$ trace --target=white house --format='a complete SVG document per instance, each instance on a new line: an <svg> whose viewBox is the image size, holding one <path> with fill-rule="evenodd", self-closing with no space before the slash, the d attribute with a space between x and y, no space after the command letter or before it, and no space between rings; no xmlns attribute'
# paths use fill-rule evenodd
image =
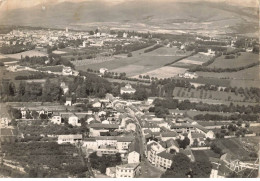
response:
<svg viewBox="0 0 260 181"><path fill-rule="evenodd" d="M80 124L79 119L75 114L71 114L68 119L68 124L71 124L73 126L81 126L81 122Z"/></svg>
<svg viewBox="0 0 260 181"><path fill-rule="evenodd" d="M61 118L60 114L56 113L55 112L52 116L51 121L53 124L59 124L59 126L62 122L61 123Z"/></svg>
<svg viewBox="0 0 260 181"><path fill-rule="evenodd" d="M73 135L59 135L58 138L58 144L62 144L67 143L74 144L78 142L81 142L82 140L82 135L80 134L77 134Z"/></svg>
<svg viewBox="0 0 260 181"><path fill-rule="evenodd" d="M133 88L132 87L130 84L125 85L127 86L121 88L120 90L120 94L125 94L125 93L129 94L133 94L137 91Z"/></svg>
<svg viewBox="0 0 260 181"><path fill-rule="evenodd" d="M104 75L108 70L107 68L100 68L99 72Z"/></svg>
<svg viewBox="0 0 260 181"><path fill-rule="evenodd" d="M64 83L66 82L62 82L60 86L63 91L64 95L65 94L69 91L69 87Z"/></svg>
<svg viewBox="0 0 260 181"><path fill-rule="evenodd" d="M72 69L70 68L72 67L63 67L62 74L65 75L72 75L73 73Z"/></svg>
<svg viewBox="0 0 260 181"><path fill-rule="evenodd" d="M65 106L71 106L72 104L72 98L66 98Z"/></svg>
<svg viewBox="0 0 260 181"><path fill-rule="evenodd" d="M96 108L100 108L101 107L101 103L100 102L96 102L91 105Z"/></svg>
<svg viewBox="0 0 260 181"><path fill-rule="evenodd" d="M128 163L140 163L140 146L138 142L136 141L132 142L129 146L128 153Z"/></svg>
<svg viewBox="0 0 260 181"><path fill-rule="evenodd" d="M125 178L123 177L133 178L137 175L140 174L140 169L141 169L139 165L139 163L130 163L132 164L117 165L116 168L116 178Z"/></svg>
<svg viewBox="0 0 260 181"><path fill-rule="evenodd" d="M106 175L112 178L115 178L116 176L116 167L107 167L106 170Z"/></svg>

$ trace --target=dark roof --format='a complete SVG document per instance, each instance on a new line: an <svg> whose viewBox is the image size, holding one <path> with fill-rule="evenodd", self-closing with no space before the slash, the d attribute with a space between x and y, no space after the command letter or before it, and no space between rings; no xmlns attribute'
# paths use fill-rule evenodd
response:
<svg viewBox="0 0 260 181"><path fill-rule="evenodd" d="M209 130L202 126L198 124L194 124L194 128L195 127L199 129L205 133L209 132Z"/></svg>
<svg viewBox="0 0 260 181"><path fill-rule="evenodd" d="M129 153L135 151L138 153L140 153L140 145L138 140L136 138L135 141L134 140L131 144L130 142L129 149Z"/></svg>
<svg viewBox="0 0 260 181"><path fill-rule="evenodd" d="M177 137L178 135L178 133L174 131L169 131L161 133L161 136L164 137Z"/></svg>
<svg viewBox="0 0 260 181"><path fill-rule="evenodd" d="M195 139L201 138L205 138L205 135L202 133L191 133L192 138Z"/></svg>
<svg viewBox="0 0 260 181"><path fill-rule="evenodd" d="M89 124L88 127L91 128L96 128L103 129L101 128L106 129L117 129L120 127L116 124L108 124L96 123L92 123L94 124Z"/></svg>
<svg viewBox="0 0 260 181"><path fill-rule="evenodd" d="M159 154L156 154L160 157L170 160L172 160L174 155L170 153L165 152L167 151L162 151L164 152L160 152Z"/></svg>

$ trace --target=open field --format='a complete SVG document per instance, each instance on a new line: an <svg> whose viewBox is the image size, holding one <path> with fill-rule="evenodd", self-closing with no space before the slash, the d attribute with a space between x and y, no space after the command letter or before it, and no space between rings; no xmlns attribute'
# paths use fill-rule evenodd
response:
<svg viewBox="0 0 260 181"><path fill-rule="evenodd" d="M237 138L223 139L219 139L214 142L218 145L216 146L220 147L223 151L224 153L228 153L232 155L233 157L238 159L242 161L246 161L250 160L249 153L250 155L250 152L256 151L258 145L256 144L260 142L260 137L245 137L243 138Z"/></svg>
<svg viewBox="0 0 260 181"><path fill-rule="evenodd" d="M171 66L180 67L188 67L196 65L201 65L209 60L212 56L209 56L201 54L198 53L198 54L191 56L182 60L171 65Z"/></svg>
<svg viewBox="0 0 260 181"><path fill-rule="evenodd" d="M256 126L252 127L249 127L249 130L254 131L252 132L256 133L260 134L260 126Z"/></svg>
<svg viewBox="0 0 260 181"><path fill-rule="evenodd" d="M147 72L160 68L166 64L173 62L173 61L178 59L191 53L189 52L183 52L174 47L170 48L162 47L147 53L141 53L140 50L134 52L133 57L131 57L115 59L108 61L87 63L86 65L76 65L76 69L79 70L83 70L83 71L89 68L91 69L98 70L101 68L107 68L109 71L114 72L121 73L125 72L128 77L137 76L141 74L145 74ZM161 77L172 77L172 72L170 75L165 75Z"/></svg>
<svg viewBox="0 0 260 181"><path fill-rule="evenodd" d="M175 87L175 88L173 91L173 96L176 97L194 98L207 99L217 100L230 101L244 101L245 97L245 96L241 94L237 94L237 96L235 93L231 92L216 91L210 90L206 91L201 89L201 90L194 89L190 89L190 90L187 88ZM256 100L252 99L248 99L247 102L256 102Z"/></svg>
<svg viewBox="0 0 260 181"><path fill-rule="evenodd" d="M31 50L27 51L15 54L8 54L3 56L16 59L21 59L21 55L23 57L27 56L31 57L36 56L47 56L47 54L36 50Z"/></svg>
<svg viewBox="0 0 260 181"><path fill-rule="evenodd" d="M158 77L156 78L161 79L173 77L177 76L179 74L185 73L184 72L188 69L176 67L165 66L142 74L141 74L142 76L147 75L149 75L151 77ZM137 76L133 76L133 78L138 78L138 74Z"/></svg>
<svg viewBox="0 0 260 181"><path fill-rule="evenodd" d="M257 54L245 52L241 52L241 55L233 59L225 59L225 55L223 55L217 58L216 59L213 63L208 66L208 67L213 68L224 68L222 69L229 68L235 68L245 66L249 64L251 64L259 61L259 55Z"/></svg>
<svg viewBox="0 0 260 181"><path fill-rule="evenodd" d="M208 157L219 158L219 154L214 153L212 150L193 150L192 152L194 155L196 161L200 161L207 160L210 158Z"/></svg>
<svg viewBox="0 0 260 181"><path fill-rule="evenodd" d="M256 66L236 72L224 72L220 73L208 72L195 72L202 78L211 78L218 79L221 81L228 81L230 82L230 86L235 87L235 86L240 87L256 87L260 88L260 66Z"/></svg>
<svg viewBox="0 0 260 181"><path fill-rule="evenodd" d="M56 66L51 66L41 67L37 68L38 70L45 71L60 72L62 72L63 68L63 66L62 65L58 65Z"/></svg>

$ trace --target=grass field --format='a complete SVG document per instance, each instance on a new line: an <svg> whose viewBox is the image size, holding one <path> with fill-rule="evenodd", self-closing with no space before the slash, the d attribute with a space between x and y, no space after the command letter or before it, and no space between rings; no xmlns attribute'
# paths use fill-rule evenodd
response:
<svg viewBox="0 0 260 181"><path fill-rule="evenodd" d="M241 55L233 59L225 59L225 55L223 55L217 58L216 59L213 63L208 66L208 67L215 68L235 68L245 66L249 64L254 63L259 61L259 55L257 54L245 52L242 52Z"/></svg>
<svg viewBox="0 0 260 181"><path fill-rule="evenodd" d="M212 57L210 56L209 56L201 54L198 53L198 54L191 56L180 61L173 64L172 65L172 66L179 67L186 67L184 68L188 67L186 68L196 65L201 65L206 62Z"/></svg>
<svg viewBox="0 0 260 181"><path fill-rule="evenodd" d="M249 130L254 131L252 132L256 133L260 134L260 126L253 126L255 127L250 127Z"/></svg>
<svg viewBox="0 0 260 181"><path fill-rule="evenodd" d="M36 50L31 50L27 51L15 54L10 54L4 55L5 57L17 59L21 59L21 56L25 57L26 56L32 57L35 56L47 56L47 54Z"/></svg>
<svg viewBox="0 0 260 181"><path fill-rule="evenodd" d="M142 76L145 75L149 75L151 77L157 77L159 79L169 78L177 76L179 74L181 74L188 70L184 68L183 68L167 66L163 66L165 67L161 67L157 69L147 72L143 74L141 74ZM138 75L134 76L132 77L134 78L138 78Z"/></svg>
<svg viewBox="0 0 260 181"><path fill-rule="evenodd" d="M176 47L170 48L168 48L162 47L151 52L134 55L135 56L131 57L116 59L109 61L93 63L92 64L77 66L76 67L77 70L85 70L89 68L96 70L98 70L101 68L106 68L110 71L114 72L121 73L125 72L128 77L136 76L137 75L144 74L153 70L160 68L166 64L174 61L181 57L189 54L191 52L182 53L184 52L179 52L179 51ZM171 75L165 76L168 77L172 77L172 72ZM158 70L156 71L160 71L162 70Z"/></svg>
<svg viewBox="0 0 260 181"><path fill-rule="evenodd" d="M175 87L175 88L173 91L173 96L176 97L196 98L205 99L219 100L228 101L244 101L245 98L244 95L240 94L236 94L232 92L215 91L209 90L208 91L204 90L190 89L190 90L187 88ZM248 99L247 102L256 102L256 100L254 99Z"/></svg>
<svg viewBox="0 0 260 181"><path fill-rule="evenodd" d="M223 151L224 153L228 153L232 155L234 159L235 158L236 158L242 161L249 160L250 160L249 154L252 152L256 151L257 147L257 143L259 143L260 141L260 137L247 137L243 138L237 138L223 139L219 139L214 142L218 145L216 146L220 147Z"/></svg>
<svg viewBox="0 0 260 181"><path fill-rule="evenodd" d="M196 161L202 161L207 160L210 158L208 157L218 158L220 157L219 154L214 153L212 150L193 150L192 152L194 155Z"/></svg>

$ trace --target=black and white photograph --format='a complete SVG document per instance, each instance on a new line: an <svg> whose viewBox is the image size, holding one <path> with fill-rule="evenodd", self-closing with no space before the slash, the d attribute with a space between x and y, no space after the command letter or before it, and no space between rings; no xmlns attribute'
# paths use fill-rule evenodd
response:
<svg viewBox="0 0 260 181"><path fill-rule="evenodd" d="M0 178L22 179L35 178L69 178L73 180L83 178L103 180L107 179L144 178L148 179L183 178L187 179L196 178L256 178L260 178L260 74L259 43L260 31L259 0L0 0Z"/></svg>

